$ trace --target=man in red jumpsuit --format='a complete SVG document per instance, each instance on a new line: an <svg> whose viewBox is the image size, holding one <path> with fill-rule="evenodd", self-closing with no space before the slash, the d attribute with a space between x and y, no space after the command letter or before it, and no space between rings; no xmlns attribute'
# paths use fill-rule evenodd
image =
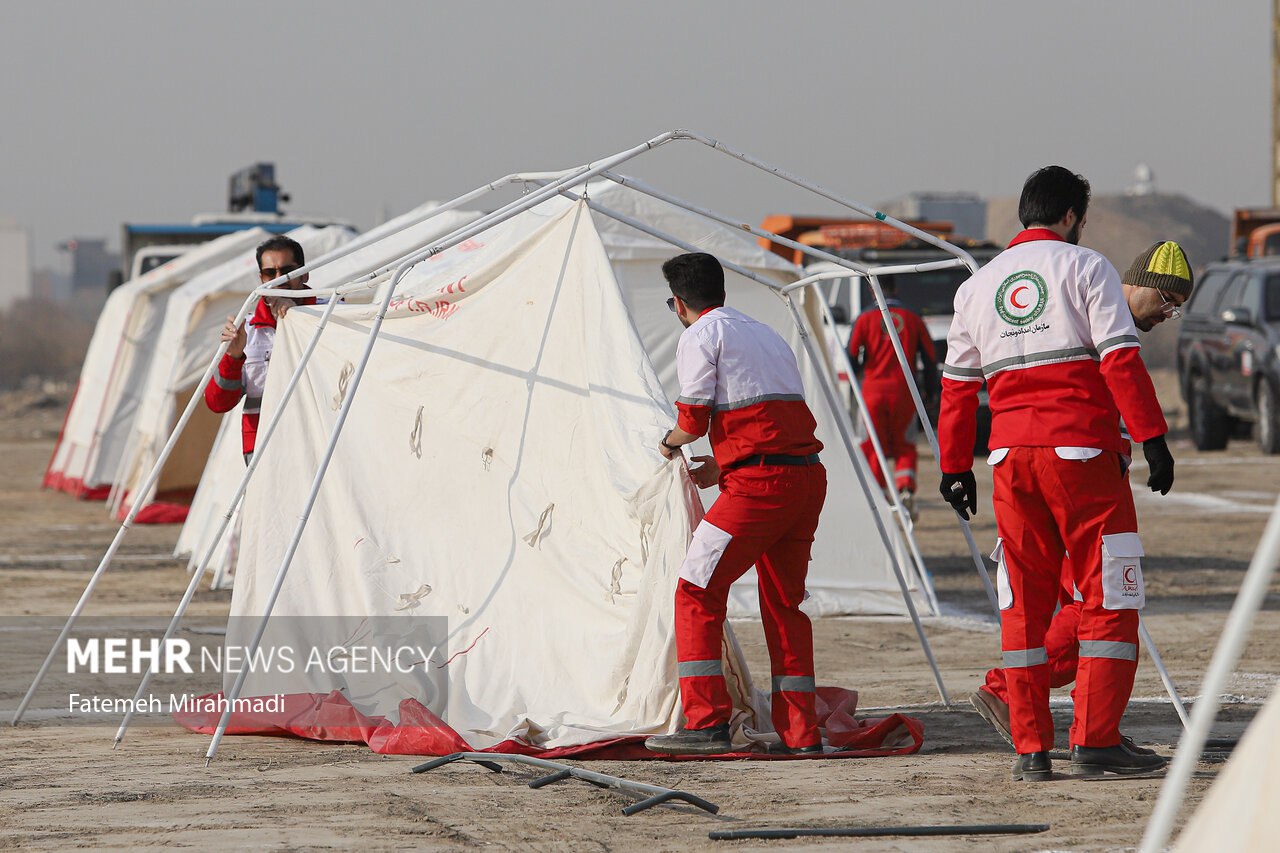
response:
<svg viewBox="0 0 1280 853"><path fill-rule="evenodd" d="M979 390L986 381L992 415L991 447L998 540L996 552L1004 670L1009 699L1011 731L1017 753L1013 778L1036 782L1050 778L1054 729L1049 707L1050 667L1044 639L1062 588L1062 568L1067 552L1075 587L1082 595L1075 714L1070 736L1073 775L1147 772L1164 766L1164 758L1135 752L1123 745L1118 725L1131 693L1136 665L1138 611L1145 602L1136 514L1122 456L1129 449L1119 430L1120 417L1142 447L1150 468L1149 487L1166 494L1173 482L1173 459L1164 440L1167 427L1138 349L1137 330L1125 302L1120 276L1103 255L1077 246L1089 205L1089 182L1061 167L1051 165L1032 174L1023 187L1018 213L1025 230L958 290L943 374L939 432L943 496L965 519L978 503L972 467Z"/></svg>
<svg viewBox="0 0 1280 853"><path fill-rule="evenodd" d="M907 432L916 414L909 388L878 306L874 305L863 312L855 321L848 347L851 362L859 373L867 413L886 459L894 464L894 487L912 520L916 520L915 495L917 488L917 450L914 442L908 439ZM896 288L891 278L881 284L891 317L908 363L914 368L918 358L922 361L927 397L934 387L936 357L933 343L923 320L896 298ZM870 436L860 446L880 487L886 488L886 474L881 471Z"/></svg>
<svg viewBox="0 0 1280 853"><path fill-rule="evenodd" d="M673 295L667 303L685 327L677 347L677 369L680 385L677 425L661 440L659 450L666 459L679 456L681 447L708 433L715 458L696 457L705 464L690 472L701 488L718 482L722 492L696 529L681 570L675 601L675 625L680 689L686 724L676 734L647 738L648 749L668 754L713 754L731 751L729 723L733 708L722 671L722 637L730 585L755 565L758 573L760 608L772 665L772 719L785 751L796 753L822 752L823 746L816 719L812 627L801 608L812 542L827 489L826 473L817 456L823 445L815 437L816 422L804 399L798 364L788 344L771 328L725 305L723 268L711 254L691 253L669 259L662 268Z"/></svg>
<svg viewBox="0 0 1280 853"><path fill-rule="evenodd" d="M229 317L221 333L221 340L229 342L228 348L205 389L206 404L215 413L229 412L245 396L242 420L242 450L246 465L254 452L262 398L278 318L284 316L291 304L315 304L315 297L298 298L268 297L260 300L252 317L237 328ZM288 237L276 236L265 241L255 250L260 279L264 283L293 272L305 265L304 251L300 244ZM286 289L305 289L309 274L305 274L277 286Z"/></svg>
<svg viewBox="0 0 1280 853"><path fill-rule="evenodd" d="M1122 277L1126 303L1138 329L1146 332L1167 319L1177 319L1181 314L1180 306L1190 297L1194 286L1194 275L1188 259L1179 245L1171 241L1160 241L1140 254ZM1071 566L1063 565L1064 586L1060 591L1060 605L1050 624L1045 640L1051 673L1050 687L1062 687L1075 681L1078 661L1078 631L1083 607L1072 582ZM994 668L987 673L984 683L970 698L971 703L1008 743L1013 743L1009 725L1008 694L1004 668ZM1150 754L1150 750L1138 746L1122 735L1122 741L1129 749Z"/></svg>

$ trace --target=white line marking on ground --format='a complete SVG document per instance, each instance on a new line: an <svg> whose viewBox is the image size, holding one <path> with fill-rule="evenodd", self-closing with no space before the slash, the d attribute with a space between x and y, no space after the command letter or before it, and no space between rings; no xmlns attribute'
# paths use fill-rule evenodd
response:
<svg viewBox="0 0 1280 853"><path fill-rule="evenodd" d="M1207 513L1234 514L1238 513L1268 515L1273 511L1274 505L1249 504L1203 493L1173 491L1166 495L1150 492L1146 485L1135 482L1132 489L1137 503L1158 504L1161 510L1184 509Z"/></svg>
<svg viewBox="0 0 1280 853"><path fill-rule="evenodd" d="M96 561L101 559L100 555L94 554L20 555L6 555L0 556L0 565L10 565L20 563L48 563L63 562ZM113 559L117 562L149 562L172 561L179 559L170 554L159 554L116 555Z"/></svg>

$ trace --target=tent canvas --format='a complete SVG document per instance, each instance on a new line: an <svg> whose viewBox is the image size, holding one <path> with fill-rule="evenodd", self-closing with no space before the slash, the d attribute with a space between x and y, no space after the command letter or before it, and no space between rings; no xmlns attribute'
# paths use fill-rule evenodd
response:
<svg viewBox="0 0 1280 853"><path fill-rule="evenodd" d="M130 438L116 473L116 513L122 518L136 500L144 505L135 520L139 523L180 521L202 473L219 424L219 417L201 405L166 464L152 494L138 496L137 492L158 457L179 412L192 394L203 395L203 387L195 387L226 317L235 313L248 294L259 285L255 249L265 236L224 263L191 279L170 295L169 306L152 342L150 367L137 392L138 404ZM308 257L318 257L346 243L355 235L345 226L316 227L308 225L291 230L287 235L301 244ZM156 496L175 495L182 499L177 503L155 500Z"/></svg>
<svg viewBox="0 0 1280 853"><path fill-rule="evenodd" d="M104 500L108 496L128 441L143 384L152 363L156 338L173 292L195 276L219 266L269 236L266 231L256 228L225 235L199 246L112 291L98 319L75 392L42 484L85 499Z"/></svg>
<svg viewBox="0 0 1280 853"><path fill-rule="evenodd" d="M1280 768L1276 761L1277 746L1280 742L1280 686L1276 686L1260 713L1253 719L1225 768L1212 785L1208 794L1179 836L1174 849L1178 853L1214 853L1225 850L1240 851L1270 850L1280 835Z"/></svg>
<svg viewBox="0 0 1280 853"><path fill-rule="evenodd" d="M649 440L669 426L673 411L628 313L599 234L584 206L559 203L529 212L413 269L388 314L367 368L377 380L361 386L260 648L322 648L354 660L356 647L371 642L412 643L422 652L418 668L405 672L335 673L332 666L248 675L242 696L285 694L295 700L273 726L234 714L229 731L281 730L309 736L351 737L359 720L361 738L383 752L436 752L460 747L568 749L673 729L679 719L671 609L678 570L700 509L682 465L663 462ZM228 628L227 646L244 647L270 596L273 570L288 547L293 507L301 504L345 392L341 378L362 349L376 309L348 305L337 309L246 495L243 549ZM738 710L738 742L768 737L767 699L754 691L730 632L723 651ZM300 309L279 330L263 411L277 397L319 321L318 309ZM854 744L866 728L838 714L827 715L829 741ZM918 731L890 749L918 749Z"/></svg>
<svg viewBox="0 0 1280 853"><path fill-rule="evenodd" d="M365 232L360 239L368 244L321 267L311 274L310 285L314 290L342 285L376 273L398 259L478 218L480 212L460 210L444 211L424 218L439 205L428 202ZM244 472L244 464L240 440L241 407L224 415L175 547L175 556L187 557L193 569L203 560L222 519L233 499ZM206 566L218 582L231 574L236 534L234 527ZM369 294L350 294L346 301L367 301Z"/></svg>

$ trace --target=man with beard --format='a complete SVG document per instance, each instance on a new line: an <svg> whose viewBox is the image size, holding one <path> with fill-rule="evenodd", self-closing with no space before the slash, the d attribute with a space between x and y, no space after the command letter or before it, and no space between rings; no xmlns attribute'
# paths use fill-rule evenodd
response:
<svg viewBox="0 0 1280 853"><path fill-rule="evenodd" d="M1101 254L1078 246L1090 199L1089 182L1065 168L1050 165L1033 173L1023 185L1018 214L1024 228L1006 249L959 288L949 336L939 423L941 494L964 519L978 506L972 466L979 389L986 381L992 415L989 462L993 467L1003 658L1009 701L1011 733L1018 756L1012 772L1016 780L1039 781L1050 779L1054 729L1048 703L1051 677L1045 636L1059 598L1065 554L1070 553L1071 580L1082 595L1075 715L1070 736L1072 774L1142 773L1164 766L1162 757L1135 752L1123 745L1118 725L1131 693L1137 658L1138 611L1144 603L1136 513L1122 456L1129 448L1118 429L1121 417L1143 449L1150 468L1149 487L1166 494L1173 484L1173 460L1165 440L1167 426L1139 351L1137 333L1117 271Z"/></svg>

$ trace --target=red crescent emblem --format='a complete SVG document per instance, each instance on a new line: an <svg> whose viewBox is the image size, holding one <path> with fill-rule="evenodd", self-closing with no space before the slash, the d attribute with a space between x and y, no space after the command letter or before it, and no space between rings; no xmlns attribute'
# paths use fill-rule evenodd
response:
<svg viewBox="0 0 1280 853"><path fill-rule="evenodd" d="M1123 576L1125 584L1136 584L1136 567L1131 565L1125 565L1123 571Z"/></svg>
<svg viewBox="0 0 1280 853"><path fill-rule="evenodd" d="M1015 289L1010 296L1010 303L1018 309L1024 310L1029 306L1019 302L1017 298L1019 293L1028 289L1028 286L1024 285Z"/></svg>

